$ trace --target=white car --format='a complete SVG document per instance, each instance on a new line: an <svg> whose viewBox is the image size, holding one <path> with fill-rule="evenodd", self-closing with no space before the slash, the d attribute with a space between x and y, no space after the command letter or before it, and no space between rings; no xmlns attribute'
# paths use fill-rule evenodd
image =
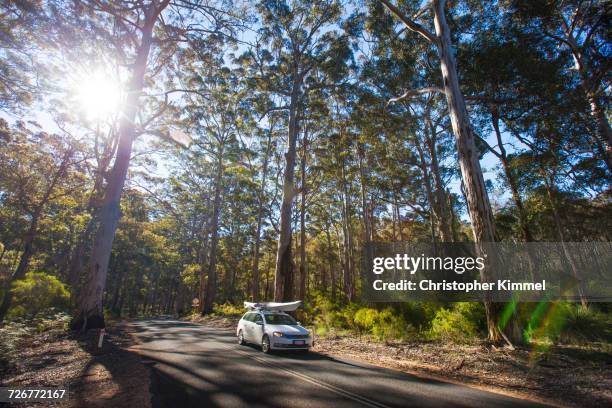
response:
<svg viewBox="0 0 612 408"><path fill-rule="evenodd" d="M243 315L238 324L236 332L238 339L238 343L241 345L248 343L259 345L264 353L269 353L273 350L299 350L308 351L314 342L310 331L301 326L293 317L281 311L261 310L251 310Z"/></svg>

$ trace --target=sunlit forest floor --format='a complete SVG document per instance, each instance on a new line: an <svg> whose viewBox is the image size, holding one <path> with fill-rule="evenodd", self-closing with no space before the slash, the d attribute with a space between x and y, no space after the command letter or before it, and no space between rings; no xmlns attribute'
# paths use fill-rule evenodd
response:
<svg viewBox="0 0 612 408"><path fill-rule="evenodd" d="M591 343L579 346L554 346L540 345L512 350L492 346L482 342L463 344L441 341L380 341L371 336L339 332L316 337L314 351L338 358L346 358L427 377L466 384L491 391L562 406L610 406L612 402L612 378L609 374L612 369L612 351L610 343ZM198 316L189 320L234 331L237 316Z"/></svg>
<svg viewBox="0 0 612 408"><path fill-rule="evenodd" d="M148 408L151 403L149 374L137 355L126 350L132 343L130 336L113 324L109 329L101 350L97 350L95 346L98 337L92 330L88 336L77 336L66 330L61 319L53 323L47 321L45 327L40 327L38 333L13 333L12 337L13 345L12 350L3 350L2 361L0 368L0 386L8 386L31 387L35 386L56 387L68 386L69 399L52 405L62 407L81 407ZM13 404L17 407L26 406L48 406L48 403L30 403L26 404Z"/></svg>

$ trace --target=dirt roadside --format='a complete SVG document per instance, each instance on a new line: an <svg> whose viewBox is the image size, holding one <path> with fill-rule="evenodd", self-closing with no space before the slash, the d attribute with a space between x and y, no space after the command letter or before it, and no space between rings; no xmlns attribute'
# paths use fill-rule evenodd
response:
<svg viewBox="0 0 612 408"><path fill-rule="evenodd" d="M23 403L11 404L16 407L48 406L72 408L80 407L147 408L151 407L149 370L142 364L138 355L127 350L133 343L132 337L119 325L108 327L101 351L95 348L99 335L91 331L87 336L77 335L63 331L54 331L31 336L21 341L18 354L11 362L10 366L0 373L0 386L23 387L68 387L69 399L57 402Z"/></svg>

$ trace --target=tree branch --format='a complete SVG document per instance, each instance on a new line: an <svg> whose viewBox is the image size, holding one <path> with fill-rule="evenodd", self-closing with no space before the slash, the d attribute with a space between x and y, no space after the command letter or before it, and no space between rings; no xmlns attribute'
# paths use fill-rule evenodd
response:
<svg viewBox="0 0 612 408"><path fill-rule="evenodd" d="M437 92L440 93L444 93L443 89L439 87L424 87L426 88L415 89L407 91L403 94L397 97L393 98L388 101L386 105L397 102L404 99L424 94Z"/></svg>
<svg viewBox="0 0 612 408"><path fill-rule="evenodd" d="M439 42L437 37L423 26L417 23L411 19L407 17L396 7L387 0L380 0L381 3L393 14L401 20L408 29L419 34L437 46Z"/></svg>

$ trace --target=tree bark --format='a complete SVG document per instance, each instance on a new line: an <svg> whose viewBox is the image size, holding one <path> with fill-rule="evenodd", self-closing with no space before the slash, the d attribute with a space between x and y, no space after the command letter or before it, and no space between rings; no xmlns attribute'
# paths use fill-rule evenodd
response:
<svg viewBox="0 0 612 408"><path fill-rule="evenodd" d="M149 55L153 40L153 29L158 15L167 5L169 1L165 1L158 9L153 6L145 13L146 18L142 31L141 43L138 48L136 58L134 62L125 105L125 110L120 120L119 131L119 142L114 163L97 216L98 227L95 234L89 268L90 272L89 280L81 296L79 308L70 325L71 329L80 329L84 330L105 327L103 311L103 296L106 284L108 265L113 242L120 215L120 200L130 162L133 142L135 135L135 128L134 121L140 105L140 95L144 86L144 79Z"/></svg>
<svg viewBox="0 0 612 408"><path fill-rule="evenodd" d="M432 234L432 242L436 243L436 236L435 232L437 229L439 237L442 237L442 231L440 227L441 219L439 212L439 208L436 204L433 193L432 183L428 169L426 157L420 141L417 136L414 136L414 142L419 158L419 168L423 177L427 197L430 207L431 226Z"/></svg>
<svg viewBox="0 0 612 408"><path fill-rule="evenodd" d="M342 201L343 226L344 266L343 287L346 298L350 303L354 298L355 293L354 282L354 267L353 250L352 221L351 219L352 205L350 196L351 194L346 176L346 172L344 159L340 159L341 169L340 173L342 188Z"/></svg>
<svg viewBox="0 0 612 408"><path fill-rule="evenodd" d="M305 298L306 292L307 276L306 253L306 226L305 222L306 206L306 197L307 193L306 184L307 183L306 176L308 145L308 140L307 127L304 128L303 139L301 163L301 181L300 186L301 190L300 213L300 276L299 293L298 298L302 300Z"/></svg>
<svg viewBox="0 0 612 408"><path fill-rule="evenodd" d="M360 183L363 224L364 224L364 233L365 237L364 242L371 242L373 239L372 234L372 230L369 207L367 199L367 191L366 182L365 171L363 163L363 147L360 143L357 147L358 161L359 170L360 178Z"/></svg>
<svg viewBox="0 0 612 408"><path fill-rule="evenodd" d="M553 190L555 189L554 184L554 175L550 181L546 173L545 169L541 168L540 172L545 184L547 195L553 216L553 219L562 248L563 254L568 262L572 273L578 282L577 287L580 300L583 307L589 306L586 300L579 270L569 249L566 244L566 240L560 215L557 206Z"/></svg>
<svg viewBox="0 0 612 408"><path fill-rule="evenodd" d="M291 300L293 296L293 284L294 266L292 254L292 210L293 200L296 194L294 182L295 172L296 150L296 144L299 127L298 110L299 106L302 82L302 78L296 74L293 84L289 107L289 116L287 150L285 154L285 167L283 177L283 196L280 211L280 230L277 250L274 287L274 300L279 302Z"/></svg>
<svg viewBox="0 0 612 408"><path fill-rule="evenodd" d="M449 215L445 191L440 172L438 157L436 149L436 140L437 142L436 132L430 118L426 118L426 125L429 130L426 142L430 158L431 166L431 172L433 177L435 197L435 204L437 208L438 218L438 229L441 241L442 242L454 242L449 223Z"/></svg>
<svg viewBox="0 0 612 408"><path fill-rule="evenodd" d="M200 271L199 294L199 311L203 316L204 308L204 300L206 296L206 279L208 268L209 239L210 233L210 220L206 219L205 223L202 240L200 254ZM207 200L208 202L211 200Z"/></svg>
<svg viewBox="0 0 612 408"><path fill-rule="evenodd" d="M453 131L456 141L460 167L465 189L475 243L479 254L484 255L483 243L495 242L495 232L493 216L480 165L473 132L465 104L464 98L459 86L457 70L451 43L450 30L446 21L444 0L433 0L435 30L438 40L437 45L445 91ZM491 341L499 341L502 337L497 325L499 306L486 299L484 303L487 322L488 336ZM481 270L481 280L488 283L492 280L490 272L494 268L495 260L493 254L489 254L488 258L487 267Z"/></svg>
<svg viewBox="0 0 612 408"><path fill-rule="evenodd" d="M217 262L217 257L219 234L218 235L221 200L221 192L223 188L223 178L224 172L223 157L224 151L223 146L220 146L215 179L215 188L213 206L213 210L210 229L211 234L210 253L210 265L208 271L208 277L206 285L206 291L204 301L203 314L212 313L217 289L217 276L216 272Z"/></svg>
<svg viewBox="0 0 612 408"><path fill-rule="evenodd" d="M492 116L494 129L499 149L499 154L492 150L492 151L500 160L513 197L519 216L519 224L523 237L524 242L532 242L533 240L527 221L527 216L520 193L519 193L517 180L510 167L506 151L504 147L499 126L499 115L494 108Z"/></svg>
<svg viewBox="0 0 612 408"><path fill-rule="evenodd" d="M262 179L258 199L257 221L255 235L253 262L252 298L254 302L258 302L260 297L260 275L259 266L261 237L261 231L263 223L264 207L264 199L268 167L272 144L272 129L269 130L267 143L266 154L264 160L262 170Z"/></svg>

